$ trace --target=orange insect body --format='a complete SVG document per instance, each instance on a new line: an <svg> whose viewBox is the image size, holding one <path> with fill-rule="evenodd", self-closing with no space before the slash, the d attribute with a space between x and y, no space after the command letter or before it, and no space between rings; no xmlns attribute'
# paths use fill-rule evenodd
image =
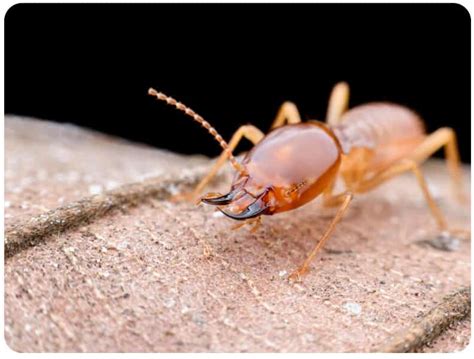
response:
<svg viewBox="0 0 474 359"><path fill-rule="evenodd" d="M238 175L234 181L230 193L221 197L204 199L205 203L217 205L228 205L228 210L222 212L233 219L247 219L263 214L268 215L294 209L307 203L323 192L334 180L340 170L347 183L351 181L351 174L356 173L359 166L364 163L366 172L384 168L410 153L425 137L423 125L419 117L413 112L399 105L384 103L374 103L356 107L346 113L341 124L331 127L316 121L283 126L272 131L247 154L242 162L247 171L247 175ZM360 162L360 149L367 151L371 158L369 162Z"/></svg>
<svg viewBox="0 0 474 359"><path fill-rule="evenodd" d="M288 102L283 104L274 122L275 129L265 136L258 128L248 125L241 127L234 135L228 145L209 123L189 108L173 99L153 89L148 90L150 94L182 111L206 128L223 149L223 153L209 173L196 188L192 194L197 196L228 158L236 172L230 191L224 195L209 194L201 198L204 203L215 205L226 215L238 221L288 211L301 206L323 193L326 205L339 204L339 209L318 242L301 267L289 277L298 278L308 270L310 263L327 240L347 209L355 193L367 192L394 176L407 171L413 172L439 228L443 231L447 229L447 223L431 194L418 165L441 147L445 148L448 166L458 198L462 199L459 155L454 131L449 128L442 128L429 135L425 133L423 122L416 113L402 106L388 103L371 103L348 110L348 84L340 83L335 86L330 98L326 123L315 121L302 123L295 105ZM256 144L239 163L232 153L243 135ZM336 177L340 174L345 183L346 190L338 195L332 193Z"/></svg>
<svg viewBox="0 0 474 359"><path fill-rule="evenodd" d="M412 111L402 106L388 103L374 103L358 106L344 113L339 123L332 126L316 121L286 125L273 130L259 142L245 156L242 162L238 163L229 150L228 145L209 123L186 106L163 94L150 89L149 93L191 116L213 135L227 154L237 172L229 193L216 197L205 197L201 200L207 204L216 205L225 214L233 219L242 220L264 215L269 215L294 209L303 205L315 198L334 183L336 176L340 172L348 187L359 179L358 174L384 169L399 159L406 156L423 141L426 136L421 119ZM225 211L221 206L227 206Z"/></svg>
<svg viewBox="0 0 474 359"><path fill-rule="evenodd" d="M410 109L396 104L388 103L369 103L352 108L343 115L340 124L334 126L333 131L338 138L345 153L350 155L360 149L364 149L371 152L371 158L367 166L368 171L380 170L411 153L426 137L424 125L420 117ZM349 170L347 166L343 166L343 171Z"/></svg>

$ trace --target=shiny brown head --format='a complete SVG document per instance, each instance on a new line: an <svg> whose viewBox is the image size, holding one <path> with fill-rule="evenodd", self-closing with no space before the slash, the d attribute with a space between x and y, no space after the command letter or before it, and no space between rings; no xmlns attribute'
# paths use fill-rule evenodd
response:
<svg viewBox="0 0 474 359"><path fill-rule="evenodd" d="M332 183L339 168L341 160L341 148L335 136L324 124L312 120L312 122L289 125L278 128L271 132L249 152L245 156L242 162L246 173L236 175L230 190L227 194L216 197L203 197L202 202L216 206L226 215L237 220L249 219L263 214L268 215L293 209L301 206L310 201L317 196L328 186Z"/></svg>

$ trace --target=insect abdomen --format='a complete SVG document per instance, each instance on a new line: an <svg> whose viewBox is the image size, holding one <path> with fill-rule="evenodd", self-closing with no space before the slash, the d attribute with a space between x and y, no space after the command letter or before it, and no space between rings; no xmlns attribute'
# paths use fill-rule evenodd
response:
<svg viewBox="0 0 474 359"><path fill-rule="evenodd" d="M399 105L388 103L371 103L355 107L344 114L341 119L341 123L333 127L333 131L338 138L345 153L349 153L351 149L361 147L371 149L375 151L381 147L389 146L393 144L416 142L425 135L424 125L421 119L416 113L409 109Z"/></svg>

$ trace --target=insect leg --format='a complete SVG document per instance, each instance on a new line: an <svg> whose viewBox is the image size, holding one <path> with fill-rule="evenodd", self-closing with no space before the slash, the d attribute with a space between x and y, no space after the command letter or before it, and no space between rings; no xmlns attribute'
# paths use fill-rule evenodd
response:
<svg viewBox="0 0 474 359"><path fill-rule="evenodd" d="M345 82L338 82L334 87L332 91L330 96L326 118L326 123L331 126L339 124L343 113L347 111L348 107L349 99L349 85Z"/></svg>
<svg viewBox="0 0 474 359"><path fill-rule="evenodd" d="M431 195L424 177L417 163L412 159L405 159L400 161L383 171L363 181L355 188L355 192L360 193L366 192L378 186L397 175L407 171L412 171L416 177L419 185L435 219L440 229L445 231L447 228L447 224L444 216L436 203L433 199Z"/></svg>
<svg viewBox="0 0 474 359"><path fill-rule="evenodd" d="M211 180L215 176L219 169L223 166L226 161L228 157L228 152L224 151L222 153L210 171L201 181L191 193L183 194L179 195L174 198L175 200L186 199L194 202L205 187ZM244 137L251 141L253 144L257 144L265 135L256 127L252 125L244 125L239 128L234 134L231 139L228 146L231 152L236 148L242 138Z"/></svg>
<svg viewBox="0 0 474 359"><path fill-rule="evenodd" d="M452 183L453 191L460 202L465 201L466 197L463 193L462 186L462 182L460 166L460 159L455 132L450 128L441 128L429 135L427 137L414 151L409 157L419 163L425 160L442 147L444 147L448 170L452 179Z"/></svg>
<svg viewBox="0 0 474 359"><path fill-rule="evenodd" d="M334 194L327 192L329 193L324 193L323 201L323 205L327 207L332 207L339 206L344 202L346 193L339 194L337 195L332 195Z"/></svg>
<svg viewBox="0 0 474 359"><path fill-rule="evenodd" d="M307 258L301 266L290 275L289 279L294 280L298 279L304 274L308 271L311 262L331 235L337 224L341 219L345 213L353 197L352 193L346 192L342 194L334 197L340 197L344 199L336 214L319 241L312 251L310 253Z"/></svg>
<svg viewBox="0 0 474 359"><path fill-rule="evenodd" d="M236 224L231 227L232 230L236 230L248 224L253 224L253 226L250 230L251 233L255 233L259 228L261 225L262 220L262 216L258 216L258 217L253 218Z"/></svg>
<svg viewBox="0 0 474 359"><path fill-rule="evenodd" d="M287 123L290 124L300 123L301 121L300 115L298 110L295 104L286 100L281 106L279 110L275 119L272 124L271 129L282 126Z"/></svg>

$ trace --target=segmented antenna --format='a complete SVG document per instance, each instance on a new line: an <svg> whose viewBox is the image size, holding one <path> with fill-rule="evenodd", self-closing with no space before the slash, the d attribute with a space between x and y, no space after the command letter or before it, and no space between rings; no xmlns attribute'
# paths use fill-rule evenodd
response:
<svg viewBox="0 0 474 359"><path fill-rule="evenodd" d="M202 117L196 113L191 109L183 104L175 100L175 99L155 90L156 89L151 88L147 91L149 95L154 96L159 100L164 101L169 105L171 105L175 107L186 114L191 117L209 132L215 139L220 145L226 153L230 162L234 168L244 176L248 174L247 173L243 166L239 163L233 155L227 143L217 131Z"/></svg>

